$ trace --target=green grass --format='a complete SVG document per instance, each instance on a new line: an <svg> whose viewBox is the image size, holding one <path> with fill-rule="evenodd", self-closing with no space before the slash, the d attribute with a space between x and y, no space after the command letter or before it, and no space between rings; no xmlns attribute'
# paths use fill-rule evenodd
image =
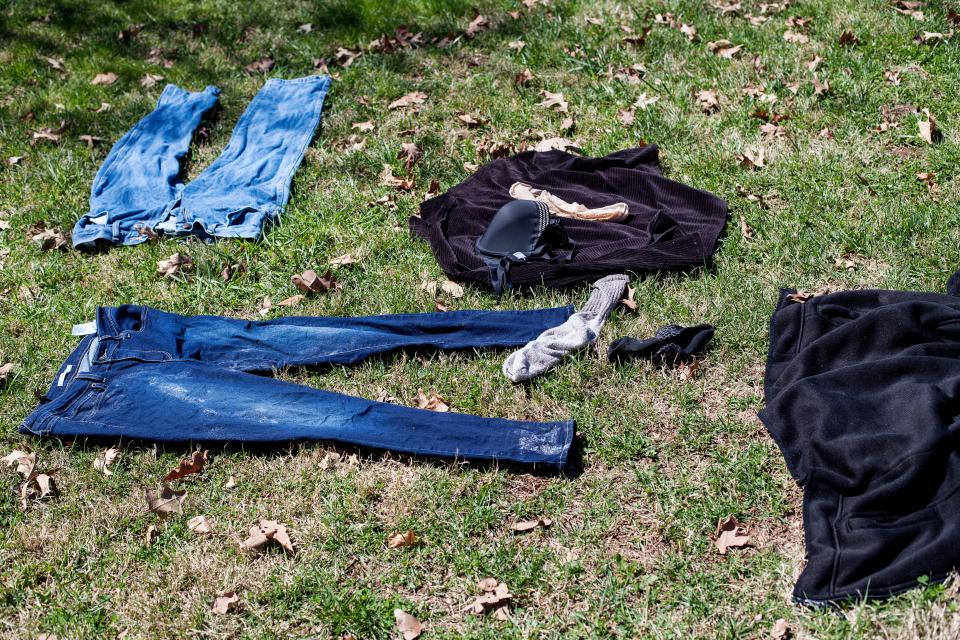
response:
<svg viewBox="0 0 960 640"><path fill-rule="evenodd" d="M801 637L957 637L957 587L932 586L883 602L832 612L794 608L787 597L803 560L800 493L759 421L767 325L780 286L940 289L960 260L957 181L960 62L955 38L934 46L912 41L920 31L950 32L945 5L928 1L923 23L897 13L886 0L798 1L756 26L744 14L761 15L760 4L744 0L741 12L724 15L705 2L555 0L545 7L504 1L348 0L312 3L146 1L123 3L41 0L7 3L0 14L0 207L11 228L0 232L0 360L17 365L0 404L4 447L36 450L44 466L58 466L59 496L20 510L14 469L0 471L0 635L21 638L50 632L61 637L396 637L392 611L398 606L425 621L428 637L763 638L782 616ZM667 176L716 193L731 202L732 221L711 269L633 278L640 313L614 315L597 347L577 355L527 389L511 386L499 372L501 353L396 357L296 376L297 382L374 398L384 391L412 405L418 387L437 390L458 411L513 418L576 419L586 444L584 473L575 480L369 453L320 469L331 448L311 444L271 450L214 449L208 471L188 481L184 513L163 523L144 511L142 488L154 486L188 449L129 446L109 478L92 468L99 444L25 439L15 430L75 343L69 326L89 320L96 306L138 302L173 311L254 318L264 296L276 302L296 293L289 276L350 251L365 259L338 273L344 289L271 314L351 315L434 310L420 281L443 278L426 245L410 237L405 224L432 179L449 188L469 175L463 163L482 163L481 141L534 142L542 136L566 135L597 156L646 141L659 143ZM86 208L90 182L112 143L151 108L164 84L147 89L138 82L148 72L195 91L210 83L222 88L222 107L206 124L210 138L195 143L185 170L192 177L217 156L238 117L265 78L242 71L259 58L275 58L274 77L306 76L340 47L365 49L349 68L337 68L322 127L293 182L292 198L282 221L258 242L175 240L89 254L41 251L25 234L38 219L67 232ZM689 384L642 363L613 367L601 356L612 338L648 335L661 324L702 322L718 325L714 348ZM475 6L492 21L489 30L449 46L381 53L365 50L370 41L402 24L429 39L463 32ZM586 300L587 288L495 298L469 286L463 299L446 299L449 308L532 308ZM240 553L236 543L260 517L287 523L298 548L296 555ZM508 622L461 611L487 575L505 581L516 596ZM914 114L890 131L877 133L882 107L906 103L932 110L944 135L935 146L921 142ZM383 162L404 173L397 152L406 140L422 146L414 193L395 193L378 183ZM720 557L711 544L714 526L729 513L748 524L757 546ZM177 251L192 254L197 268L186 277L163 280L155 274L155 262ZM572 133L559 130L564 115L537 107L542 89L563 92L576 125ZM766 139L754 114L759 107L787 116L785 138ZM812 17L806 45L783 40L789 15ZM214 597L229 589L241 594L241 609L219 617L208 610ZM415 89L430 97L418 112L386 110L387 103ZM553 528L513 536L511 522L540 515L555 519ZM616 119L642 92L659 99L626 127ZM423 540L411 549L387 550L384 536L410 528ZM745 47L733 61L709 54L705 43L725 38ZM698 28L699 42L653 20L665 11ZM805 63L816 55L831 91L816 97ZM374 121L361 151L345 151L353 122ZM708 116L696 104L696 91L713 88L721 98L720 111ZM739 153L765 148L768 166L752 171L737 164ZM68 124L60 142L30 144L33 130ZM216 535L199 538L185 524L196 513L212 520ZM489 119L488 125L463 133L455 115L462 110ZM642 46L626 43L623 27L654 27ZM224 283L218 274L226 263L245 262L247 271ZM742 93L749 84L778 97L772 106ZM617 72L639 62L647 71L633 84ZM111 86L90 85L93 75L110 70L120 78ZM915 173L934 171L937 190L926 189ZM837 45L845 28L860 37L853 48ZM528 67L535 79L519 88L513 76ZM740 215L756 232L752 241L740 236ZM117 34L139 23L142 31L120 43ZM85 134L105 138L91 149L78 139ZM834 263L847 255L859 261L852 271ZM153 545L143 542L149 524L159 526ZM900 85L883 80L887 70L900 71ZM46 57L62 59L66 71L53 70ZM376 202L392 192L395 208Z"/></svg>

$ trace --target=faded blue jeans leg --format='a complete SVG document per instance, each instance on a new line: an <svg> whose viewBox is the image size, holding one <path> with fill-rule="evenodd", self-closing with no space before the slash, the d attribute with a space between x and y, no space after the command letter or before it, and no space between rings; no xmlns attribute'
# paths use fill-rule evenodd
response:
<svg viewBox="0 0 960 640"><path fill-rule="evenodd" d="M573 311L571 307L525 311L468 311L341 318L329 317L293 317L267 321L249 321L207 316L183 316L137 306L98 309L95 334L85 338L62 366L43 403L22 423L21 432L64 437L117 437L163 441L288 442L302 440L328 441L420 455L477 460L497 460L565 468L576 425L572 421L530 422L419 410L311 388L260 374L290 366L357 363L369 357L401 350L432 349L511 348L521 346L548 328L564 323Z"/></svg>
<svg viewBox="0 0 960 640"><path fill-rule="evenodd" d="M215 105L220 91L211 86L201 93L190 93L171 85L165 89L155 110L143 119L116 144L99 171L93 185L90 212L79 220L73 232L74 247L90 247L99 241L117 244L138 244L154 234L258 238L267 222L277 219L288 201L290 183L321 120L323 103L331 82L328 76L311 76L292 80L271 79L266 82L237 122L226 148L215 161L186 186L179 181L180 161L203 114Z"/></svg>

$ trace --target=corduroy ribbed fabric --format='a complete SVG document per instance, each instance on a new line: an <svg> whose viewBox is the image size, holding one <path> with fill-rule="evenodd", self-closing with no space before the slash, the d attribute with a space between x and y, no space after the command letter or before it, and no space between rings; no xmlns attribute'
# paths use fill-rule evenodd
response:
<svg viewBox="0 0 960 640"><path fill-rule="evenodd" d="M410 231L428 241L437 260L450 278L490 286L489 270L475 250L475 244L499 208L512 200L509 192L512 184L522 182L547 191L569 202L577 202L592 208L608 205L612 200L627 203L630 215L621 222L563 219L563 227L578 248L571 261L514 265L510 276L515 286L533 285L562 286L615 273L687 268L707 263L727 219L727 203L713 194L665 178L660 169L656 145L623 150L600 158L580 157L559 151L527 152L490 162L465 181L445 193L420 204L420 216L410 217Z"/></svg>

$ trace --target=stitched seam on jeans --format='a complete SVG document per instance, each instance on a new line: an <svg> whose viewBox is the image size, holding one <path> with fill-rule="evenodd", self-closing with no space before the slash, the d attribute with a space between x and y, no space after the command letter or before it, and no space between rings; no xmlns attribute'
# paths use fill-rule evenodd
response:
<svg viewBox="0 0 960 640"><path fill-rule="evenodd" d="M838 532L840 519L843 512L843 496L839 495L837 502L837 514L831 523L830 532L833 539L834 554L834 558L830 582L830 592L836 592L836 581L838 576L842 551L839 540Z"/></svg>

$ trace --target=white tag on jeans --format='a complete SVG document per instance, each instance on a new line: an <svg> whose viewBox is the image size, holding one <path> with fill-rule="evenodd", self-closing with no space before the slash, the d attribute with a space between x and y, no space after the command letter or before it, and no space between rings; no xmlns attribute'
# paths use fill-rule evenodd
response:
<svg viewBox="0 0 960 640"><path fill-rule="evenodd" d="M96 333L96 321L91 321L86 323L73 325L71 334L74 336L84 336Z"/></svg>
<svg viewBox="0 0 960 640"><path fill-rule="evenodd" d="M59 377L57 386L62 387L64 383L66 376L73 370L73 365L69 363Z"/></svg>

